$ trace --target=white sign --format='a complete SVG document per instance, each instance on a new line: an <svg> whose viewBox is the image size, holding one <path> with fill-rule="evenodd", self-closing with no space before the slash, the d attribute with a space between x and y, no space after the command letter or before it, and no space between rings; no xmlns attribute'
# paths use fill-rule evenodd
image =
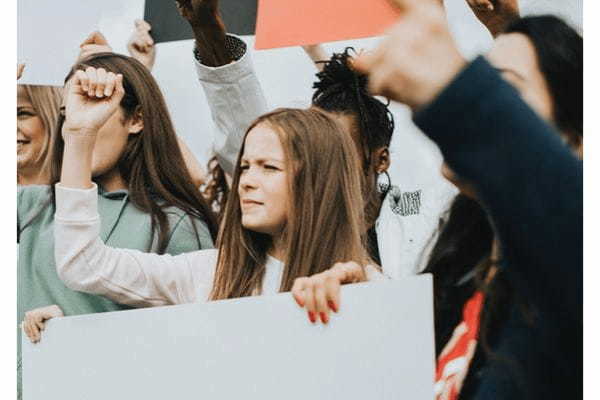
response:
<svg viewBox="0 0 600 400"><path fill-rule="evenodd" d="M311 325L304 310L297 306L289 293L208 303L68 317L49 321L40 343L33 346L23 334L23 391L25 400L52 399L70 400L141 399L291 399L394 399L429 400L433 399L434 355L432 287L431 276L420 276L404 280L347 286L343 288L340 312L332 317L328 325Z"/></svg>
<svg viewBox="0 0 600 400"><path fill-rule="evenodd" d="M54 1L42 0L19 0L17 11L18 62L27 64L19 84L27 84L63 86L65 78L79 54L79 46L92 31L100 30L105 36L115 52L126 54L126 43L134 28L134 20L143 18L145 0L113 0L91 1L69 0Z"/></svg>

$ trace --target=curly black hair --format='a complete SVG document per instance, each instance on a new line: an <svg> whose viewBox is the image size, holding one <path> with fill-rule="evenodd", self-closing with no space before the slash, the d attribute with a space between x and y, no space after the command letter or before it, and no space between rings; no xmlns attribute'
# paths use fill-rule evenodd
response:
<svg viewBox="0 0 600 400"><path fill-rule="evenodd" d="M394 128L394 118L388 107L390 101L386 104L368 93L368 79L366 75L358 73L351 67L352 52L356 53L353 47L348 47L341 53L335 53L329 61L324 61L325 66L322 71L316 74L319 80L312 85L315 90L312 100L312 104L326 111L350 114L356 117L356 121L360 130L360 135L363 147L366 166L369 167L371 163L370 156L373 151L382 147L389 146Z"/></svg>

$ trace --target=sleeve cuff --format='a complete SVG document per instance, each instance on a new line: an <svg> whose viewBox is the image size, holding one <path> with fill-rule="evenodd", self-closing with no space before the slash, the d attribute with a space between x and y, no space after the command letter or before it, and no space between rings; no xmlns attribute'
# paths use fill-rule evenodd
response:
<svg viewBox="0 0 600 400"><path fill-rule="evenodd" d="M88 189L80 189L64 187L59 183L55 185L56 207L55 219L74 222L95 220L99 218L98 209L98 189L96 184L94 183L92 188Z"/></svg>
<svg viewBox="0 0 600 400"><path fill-rule="evenodd" d="M235 61L228 64L217 67L210 67L205 65L196 57L194 57L197 72L199 80L205 82L221 84L226 83L235 83L248 74L252 69L252 61L245 42L237 36L231 35L227 35L228 43L235 43L229 48ZM230 49L235 47L235 51Z"/></svg>

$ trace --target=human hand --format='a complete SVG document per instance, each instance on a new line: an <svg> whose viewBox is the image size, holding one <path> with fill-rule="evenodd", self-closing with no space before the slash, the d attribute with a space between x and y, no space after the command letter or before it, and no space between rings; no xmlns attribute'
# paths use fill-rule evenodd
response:
<svg viewBox="0 0 600 400"><path fill-rule="evenodd" d="M123 75L109 72L102 68L89 67L85 71L77 70L66 86L65 113L65 122L63 126L63 133L78 134L95 134L116 110L124 96Z"/></svg>
<svg viewBox="0 0 600 400"><path fill-rule="evenodd" d="M17 66L17 79L18 81L21 77L25 67L25 64L23 63L19 63Z"/></svg>
<svg viewBox="0 0 600 400"><path fill-rule="evenodd" d="M149 23L143 20L137 19L139 20L135 20L135 28L127 44L127 49L132 57L139 61L149 69L147 70L152 70L156 56L156 50L154 42L150 34L151 27Z"/></svg>
<svg viewBox="0 0 600 400"><path fill-rule="evenodd" d="M447 25L445 11L438 0L392 0L401 12L400 21L390 31L387 36L373 52L364 53L355 58L352 66L358 71L369 75L369 87L372 94L381 95L408 105L414 110L432 101L435 97L458 73L467 64L459 52Z"/></svg>
<svg viewBox="0 0 600 400"><path fill-rule="evenodd" d="M366 281L367 278L363 267L354 262L347 262L345 263L337 263L330 269L310 277L297 278L295 281L291 291L294 298L300 307L305 307L308 313L309 320L314 324L317 320L317 314L325 325L328 323L330 310L338 313L340 306L340 289L342 284L361 282Z"/></svg>
<svg viewBox="0 0 600 400"><path fill-rule="evenodd" d="M176 5L180 15L188 21L193 27L207 23L216 19L220 20L219 11L219 0L176 0Z"/></svg>
<svg viewBox="0 0 600 400"><path fill-rule="evenodd" d="M476 17L480 20L483 25L487 27L494 38L503 31L512 20L519 18L519 7L518 0L467 0L468 5L470 6Z"/></svg>
<svg viewBox="0 0 600 400"><path fill-rule="evenodd" d="M46 321L52 318L63 317L64 315L61 309L56 305L53 305L35 309L26 313L23 321L21 325L24 332L28 337L32 343L36 343L40 341L41 337L41 333L45 328L45 321Z"/></svg>
<svg viewBox="0 0 600 400"><path fill-rule="evenodd" d="M80 53L78 57L78 61L79 61L93 54L104 52L113 52L111 47L102 33L98 31L93 31L80 45Z"/></svg>

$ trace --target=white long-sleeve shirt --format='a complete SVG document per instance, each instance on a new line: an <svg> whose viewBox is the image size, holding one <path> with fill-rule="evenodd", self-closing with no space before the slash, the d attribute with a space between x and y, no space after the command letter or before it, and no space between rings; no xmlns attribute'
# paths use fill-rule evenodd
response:
<svg viewBox="0 0 600 400"><path fill-rule="evenodd" d="M76 189L64 187L57 183L56 188L55 241L55 253L57 273L66 286L71 289L93 294L102 295L116 302L137 307L159 306L208 301L212 288L218 253L217 249L203 250L181 254L176 256L147 253L136 250L114 248L106 245L99 236L100 230L100 220L98 212L96 186L90 189ZM262 284L262 295L279 293L284 265L280 260L267 256L266 271ZM369 281L385 279L374 266L367 266L366 270ZM134 226L131 234L135 234Z"/></svg>
<svg viewBox="0 0 600 400"><path fill-rule="evenodd" d="M203 250L181 254L176 256L147 253L136 250L115 248L105 245L99 236L100 228L100 220L97 207L97 189L95 185L90 189L78 189L66 188L57 183L56 189L55 242L55 254L57 271L60 278L71 289L104 296L116 302L137 307L159 306L207 301L211 291L218 253L217 249ZM274 294L279 292L283 263L272 257L268 257L263 285L263 294ZM131 234L135 234L134 226Z"/></svg>

